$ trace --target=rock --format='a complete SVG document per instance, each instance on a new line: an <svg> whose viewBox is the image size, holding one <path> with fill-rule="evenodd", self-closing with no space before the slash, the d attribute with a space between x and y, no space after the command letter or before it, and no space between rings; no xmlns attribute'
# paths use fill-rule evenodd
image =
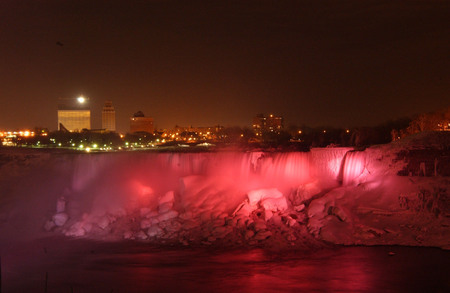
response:
<svg viewBox="0 0 450 293"><path fill-rule="evenodd" d="M346 222L348 218L344 211L338 207L334 206L330 206L332 207L329 207L328 212L329 215L333 215L337 217L340 221L345 222Z"/></svg>
<svg viewBox="0 0 450 293"><path fill-rule="evenodd" d="M199 217L201 218L199 219L203 222L209 222L211 219L211 215L210 211L204 211L206 212L202 212Z"/></svg>
<svg viewBox="0 0 450 293"><path fill-rule="evenodd" d="M254 223L254 230L257 232L261 230L265 230L267 227L266 223L264 221L260 220L259 220L255 222Z"/></svg>
<svg viewBox="0 0 450 293"><path fill-rule="evenodd" d="M44 228L46 231L50 231L56 226L54 222L49 220L49 221L46 222L44 226Z"/></svg>
<svg viewBox="0 0 450 293"><path fill-rule="evenodd" d="M186 220L188 221L183 221L182 228L186 230L187 230L198 227L199 225L196 221L190 220Z"/></svg>
<svg viewBox="0 0 450 293"><path fill-rule="evenodd" d="M152 226L152 221L149 219L143 219L140 224L141 229L146 229Z"/></svg>
<svg viewBox="0 0 450 293"><path fill-rule="evenodd" d="M264 219L265 221L269 221L273 216L273 212L269 210L265 210L264 213Z"/></svg>
<svg viewBox="0 0 450 293"><path fill-rule="evenodd" d="M162 229L157 226L153 226L151 227L147 230L147 234L149 237L153 237L158 236L161 234L162 234Z"/></svg>
<svg viewBox="0 0 450 293"><path fill-rule="evenodd" d="M265 210L276 211L285 211L287 208L288 207L286 198L285 197L281 197L279 198L266 198L261 201L261 205Z"/></svg>
<svg viewBox="0 0 450 293"><path fill-rule="evenodd" d="M179 215L179 218L183 220L189 220L193 219L193 213L189 211L186 212Z"/></svg>
<svg viewBox="0 0 450 293"><path fill-rule="evenodd" d="M250 206L255 206L261 201L266 198L270 198L275 199L280 198L284 198L282 193L277 189L275 188L271 188L273 189L265 189L253 190L249 192L248 192L247 196L248 196Z"/></svg>
<svg viewBox="0 0 450 293"><path fill-rule="evenodd" d="M240 216L249 217L255 208L251 206L250 205L247 201L247 200L245 201L239 205L233 213L232 215L235 216Z"/></svg>
<svg viewBox="0 0 450 293"><path fill-rule="evenodd" d="M86 232L83 228L83 222L78 222L71 226L71 228L64 234L67 236L80 237L85 235L86 233Z"/></svg>
<svg viewBox="0 0 450 293"><path fill-rule="evenodd" d="M147 234L142 231L140 231L136 234L136 238L143 240L146 240L148 238Z"/></svg>
<svg viewBox="0 0 450 293"><path fill-rule="evenodd" d="M300 205L294 206L294 210L298 212L300 212L304 210L305 206L306 205L302 204Z"/></svg>
<svg viewBox="0 0 450 293"><path fill-rule="evenodd" d="M82 227L86 232L87 233L91 232L93 227L93 224L89 222L85 223L84 223Z"/></svg>
<svg viewBox="0 0 450 293"><path fill-rule="evenodd" d="M286 224L288 227L292 227L299 224L298 223L296 220L289 216L287 216L286 219Z"/></svg>
<svg viewBox="0 0 450 293"><path fill-rule="evenodd" d="M168 191L165 195L160 198L158 202L159 204L160 205L166 203L172 203L173 205L174 199L174 191Z"/></svg>
<svg viewBox="0 0 450 293"><path fill-rule="evenodd" d="M244 236L246 240L247 240L253 237L255 234L252 230L248 230L246 231Z"/></svg>
<svg viewBox="0 0 450 293"><path fill-rule="evenodd" d="M293 235L291 234L288 234L286 239L289 241L294 241L298 239Z"/></svg>
<svg viewBox="0 0 450 293"><path fill-rule="evenodd" d="M171 210L173 206L173 203L171 202L167 202L160 204L158 207L158 212L162 214L163 213L165 213Z"/></svg>
<svg viewBox="0 0 450 293"><path fill-rule="evenodd" d="M217 227L213 230L212 234L217 238L223 238L232 231L230 229L229 227L222 226L224 227Z"/></svg>
<svg viewBox="0 0 450 293"><path fill-rule="evenodd" d="M96 221L96 222L99 227L104 230L105 229L110 225L110 220L108 216L106 215L101 217Z"/></svg>
<svg viewBox="0 0 450 293"><path fill-rule="evenodd" d="M130 231L125 231L123 235L123 238L126 239L132 239L133 237L133 233Z"/></svg>
<svg viewBox="0 0 450 293"><path fill-rule="evenodd" d="M273 214L273 216L271 218L271 222L276 225L278 226L282 225L283 221L282 223L282 219L281 216L277 214Z"/></svg>
<svg viewBox="0 0 450 293"><path fill-rule="evenodd" d="M264 240L268 238L272 235L272 232L271 232L267 230L262 230L258 232L254 237L255 240Z"/></svg>
<svg viewBox="0 0 450 293"><path fill-rule="evenodd" d="M69 218L69 216L65 213L58 213L53 216L53 222L54 222L56 226L60 227L64 225L67 221Z"/></svg>
<svg viewBox="0 0 450 293"><path fill-rule="evenodd" d="M325 208L325 206L322 200L318 199L311 202L311 203L309 206L307 213L309 218L320 215L322 214Z"/></svg>
<svg viewBox="0 0 450 293"><path fill-rule="evenodd" d="M246 225L247 219L242 217L243 218L238 218L236 225L236 227L241 228L246 228Z"/></svg>
<svg viewBox="0 0 450 293"><path fill-rule="evenodd" d="M66 202L65 198L64 197L60 197L57 201L56 207L56 211L57 213L61 213L65 212Z"/></svg>
<svg viewBox="0 0 450 293"><path fill-rule="evenodd" d="M160 214L158 217L158 219L160 222L172 219L177 217L178 216L178 212L172 210L170 211L169 211L163 214Z"/></svg>
<svg viewBox="0 0 450 293"><path fill-rule="evenodd" d="M213 226L216 227L224 226L225 225L225 221L224 218L219 218L215 220L212 223Z"/></svg>
<svg viewBox="0 0 450 293"><path fill-rule="evenodd" d="M141 208L140 211L140 215L141 217L145 217L149 214L150 214L152 210L150 208L144 207L145 208Z"/></svg>

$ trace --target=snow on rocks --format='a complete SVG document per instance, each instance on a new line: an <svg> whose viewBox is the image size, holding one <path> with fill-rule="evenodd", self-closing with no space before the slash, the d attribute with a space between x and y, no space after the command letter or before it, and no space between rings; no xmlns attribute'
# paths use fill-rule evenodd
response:
<svg viewBox="0 0 450 293"><path fill-rule="evenodd" d="M208 201L208 196L214 196L214 192L207 196L203 195L204 200L197 206L190 205L190 210L183 210L177 202L176 192L170 191L159 197L154 205L148 203L133 210L127 209L119 209L121 213L83 214L79 220L71 219L67 213L58 213L53 216L52 220L47 222L45 226L46 231L62 231L66 236L77 237L103 238L107 237L119 239L133 239L143 241L174 241L183 245L194 243L208 245L215 243L245 243L249 245L256 245L268 241L275 236L283 240L274 243L285 242L292 246L292 242L302 237L293 235L300 232L292 232L286 235L284 231L291 229L298 230L299 220L305 218L304 210L299 212L289 208L288 199L278 190L274 188L249 191L245 200L237 206L234 212L230 214L225 211L223 205L210 206L206 209L201 205ZM70 199L64 199L65 204L71 204Z"/></svg>
<svg viewBox="0 0 450 293"><path fill-rule="evenodd" d="M56 226L60 227L64 225L67 221L69 218L69 217L66 213L62 212L55 214L52 219Z"/></svg>
<svg viewBox="0 0 450 293"><path fill-rule="evenodd" d="M264 201L266 199L277 199L284 198L282 193L277 189L275 188L271 188L273 189L261 189L249 191L247 195L248 197L249 203L251 206L255 206L260 202Z"/></svg>

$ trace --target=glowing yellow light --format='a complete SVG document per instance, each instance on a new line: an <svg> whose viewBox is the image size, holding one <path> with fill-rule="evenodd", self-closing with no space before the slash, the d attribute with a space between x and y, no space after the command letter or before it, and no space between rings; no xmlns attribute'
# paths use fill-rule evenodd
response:
<svg viewBox="0 0 450 293"><path fill-rule="evenodd" d="M303 132L300 130L297 132L300 134Z"/></svg>
<svg viewBox="0 0 450 293"><path fill-rule="evenodd" d="M85 103L86 99L82 96L79 96L77 99L78 103L82 104Z"/></svg>
<svg viewBox="0 0 450 293"><path fill-rule="evenodd" d="M351 131L348 129L347 128L346 133L349 133Z"/></svg>
<svg viewBox="0 0 450 293"><path fill-rule="evenodd" d="M323 133L326 133L326 130L323 130Z"/></svg>
<svg viewBox="0 0 450 293"><path fill-rule="evenodd" d="M86 152L90 152L91 149L88 147L84 150L86 150Z"/></svg>

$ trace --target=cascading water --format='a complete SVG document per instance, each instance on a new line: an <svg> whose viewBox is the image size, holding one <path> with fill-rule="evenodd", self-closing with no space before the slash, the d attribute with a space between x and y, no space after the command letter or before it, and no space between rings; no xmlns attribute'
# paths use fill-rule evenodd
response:
<svg viewBox="0 0 450 293"><path fill-rule="evenodd" d="M356 151L351 151L346 153L344 160L344 163L342 167L342 182L344 186L353 184L358 177L364 172L365 166L365 153Z"/></svg>

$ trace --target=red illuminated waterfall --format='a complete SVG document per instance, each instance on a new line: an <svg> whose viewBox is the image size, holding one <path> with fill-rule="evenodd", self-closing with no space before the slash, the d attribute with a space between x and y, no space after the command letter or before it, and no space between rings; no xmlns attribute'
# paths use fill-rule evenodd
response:
<svg viewBox="0 0 450 293"><path fill-rule="evenodd" d="M314 149L310 152L268 153L259 152L241 153L230 152L216 153L129 153L81 155L76 159L72 189L78 191L104 183L114 186L125 184L128 180L138 181L145 185L149 185L154 190L177 189L181 178L188 176L202 176L204 181L222 186L228 184L245 192L257 188L277 188L284 190L313 181L319 181L325 184L330 182L334 184L338 181L339 173L343 170L343 184L349 184L353 178L361 173L364 163L355 152L348 152L349 148L336 148L332 149ZM344 167L341 166L345 155Z"/></svg>
<svg viewBox="0 0 450 293"><path fill-rule="evenodd" d="M329 188L352 184L356 178L362 174L364 169L364 156L347 148L331 148L327 149L314 149L309 152L297 152L275 153L254 152L156 153L134 152L99 154L85 154L73 157L72 185L58 202L67 203L67 207L54 215L46 225L46 229L51 229L55 226L61 227L67 236L82 236L92 233L107 233L114 225L119 237L147 239L149 237L165 237L185 241L222 238L231 233L231 225L224 225L224 220L241 227L245 221L247 227L254 220L251 215L258 210L264 210L264 220L283 216L287 226L294 225L296 221L283 213ZM256 239L266 239L272 232L258 226L249 234L257 232ZM122 223L113 224L121 218ZM139 222L134 224L137 218Z"/></svg>

